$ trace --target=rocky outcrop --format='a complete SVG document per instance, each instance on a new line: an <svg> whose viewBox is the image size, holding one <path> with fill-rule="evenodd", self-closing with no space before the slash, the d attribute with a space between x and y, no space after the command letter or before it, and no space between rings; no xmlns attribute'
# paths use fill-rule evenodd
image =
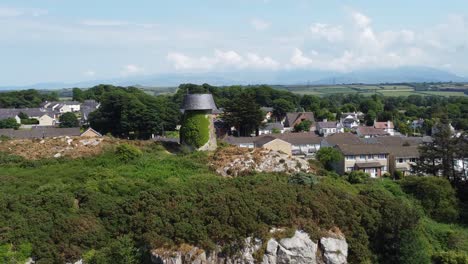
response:
<svg viewBox="0 0 468 264"><path fill-rule="evenodd" d="M213 155L212 164L217 173L223 176L236 176L251 172L280 172L285 173L310 172L310 168L309 164L306 160L288 155L284 153L277 151L256 148L252 150L233 147L228 147L218 151Z"/></svg>
<svg viewBox="0 0 468 264"><path fill-rule="evenodd" d="M207 252L199 248L186 245L182 245L179 249L175 250L157 249L152 251L152 263L157 264L252 264L256 263L267 264L313 264L317 263L336 264L342 264L347 263L348 245L343 236L332 236L322 238L316 243L310 238L308 234L302 231L295 231L294 236L290 238L285 238L277 240L272 238L267 241L265 251L260 262L255 261L255 255L262 247L263 242L257 239L247 238L245 241L245 247L237 255L228 257L222 255L219 251Z"/></svg>

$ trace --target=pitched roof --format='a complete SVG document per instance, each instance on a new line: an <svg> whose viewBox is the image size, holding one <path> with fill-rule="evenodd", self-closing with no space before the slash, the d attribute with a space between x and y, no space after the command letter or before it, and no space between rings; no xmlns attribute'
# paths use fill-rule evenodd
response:
<svg viewBox="0 0 468 264"><path fill-rule="evenodd" d="M385 148L389 153L397 158L412 158L419 157L420 155L418 146L385 146Z"/></svg>
<svg viewBox="0 0 468 264"><path fill-rule="evenodd" d="M262 130L272 130L274 129L283 130L284 128L283 124L279 123L268 123L264 125L266 126L261 129Z"/></svg>
<svg viewBox="0 0 468 264"><path fill-rule="evenodd" d="M19 113L23 113L27 115L29 116L27 117L40 117L46 115L48 115L53 118L54 114L50 111L43 108L2 108L4 109L0 109L0 119L13 118L19 114Z"/></svg>
<svg viewBox="0 0 468 264"><path fill-rule="evenodd" d="M19 113L15 110L17 109L7 108L1 108L0 111L0 120L5 119L11 118L15 118L18 114Z"/></svg>
<svg viewBox="0 0 468 264"><path fill-rule="evenodd" d="M355 163L355 166L359 168L373 168L384 167L384 165L383 165L378 162L365 162L363 163Z"/></svg>
<svg viewBox="0 0 468 264"><path fill-rule="evenodd" d="M264 136L262 137L257 137L257 140L254 141L255 146L259 146L260 147L278 138L271 136Z"/></svg>
<svg viewBox="0 0 468 264"><path fill-rule="evenodd" d="M233 145L244 144L253 144L256 139L258 139L258 137L239 137L229 136L225 138L224 137L224 141L229 144Z"/></svg>
<svg viewBox="0 0 468 264"><path fill-rule="evenodd" d="M327 121L329 122L317 122L317 127L324 128L336 128L338 124L337 122Z"/></svg>
<svg viewBox="0 0 468 264"><path fill-rule="evenodd" d="M271 135L275 137L276 137L292 144L293 145L299 145L316 144L320 144L322 138L318 136L314 133L295 133L275 134Z"/></svg>
<svg viewBox="0 0 468 264"><path fill-rule="evenodd" d="M376 144L366 144L362 143L360 144L338 144L337 147L344 155L357 155L376 154L387 154L390 152L380 145Z"/></svg>
<svg viewBox="0 0 468 264"><path fill-rule="evenodd" d="M285 126L288 127L293 127L297 124L304 120L308 120L312 122L313 122L315 121L313 112L291 112L286 114Z"/></svg>
<svg viewBox="0 0 468 264"><path fill-rule="evenodd" d="M338 144L357 144L361 143L360 139L354 134L350 133L337 133L332 135L331 135L323 139L323 141L327 143L327 145L334 146Z"/></svg>
<svg viewBox="0 0 468 264"><path fill-rule="evenodd" d="M361 126L357 128L357 133L363 135L387 135L389 134L382 129L378 129L370 126Z"/></svg>

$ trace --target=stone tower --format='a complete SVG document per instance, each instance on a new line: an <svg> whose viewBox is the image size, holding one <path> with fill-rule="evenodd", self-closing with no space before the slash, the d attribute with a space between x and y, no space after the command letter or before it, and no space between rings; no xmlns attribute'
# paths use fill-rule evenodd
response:
<svg viewBox="0 0 468 264"><path fill-rule="evenodd" d="M211 94L187 94L184 99L182 107L183 117L180 132L180 142L181 144L189 147L194 150L206 151L215 150L217 146L216 136L212 112L217 109L213 98Z"/></svg>

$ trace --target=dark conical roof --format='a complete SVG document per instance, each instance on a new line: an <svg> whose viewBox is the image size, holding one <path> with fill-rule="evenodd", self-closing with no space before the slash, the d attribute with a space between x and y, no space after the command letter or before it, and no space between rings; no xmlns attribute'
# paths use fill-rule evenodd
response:
<svg viewBox="0 0 468 264"><path fill-rule="evenodd" d="M184 101L182 107L183 110L216 110L217 108L215 104L214 100L211 94L188 94L184 97Z"/></svg>

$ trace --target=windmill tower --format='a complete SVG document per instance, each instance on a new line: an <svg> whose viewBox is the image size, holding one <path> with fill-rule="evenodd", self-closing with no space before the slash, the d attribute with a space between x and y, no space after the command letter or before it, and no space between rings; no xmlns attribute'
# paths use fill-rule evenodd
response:
<svg viewBox="0 0 468 264"><path fill-rule="evenodd" d="M217 146L216 136L213 119L213 111L217 109L213 98L211 94L188 94L185 95L182 107L183 117L180 132L180 142L181 144L189 147L194 150L205 151L215 150Z"/></svg>

